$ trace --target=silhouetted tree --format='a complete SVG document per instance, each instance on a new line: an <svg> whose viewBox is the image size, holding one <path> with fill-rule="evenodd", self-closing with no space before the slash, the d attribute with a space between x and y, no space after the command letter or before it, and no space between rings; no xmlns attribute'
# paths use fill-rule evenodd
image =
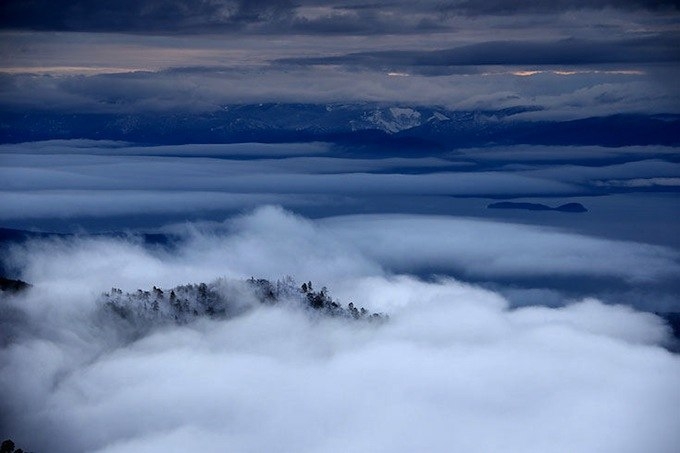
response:
<svg viewBox="0 0 680 453"><path fill-rule="evenodd" d="M8 440L3 441L1 445L0 446L0 453L13 453L15 448L15 444L14 443L11 439L6 439Z"/></svg>
<svg viewBox="0 0 680 453"><path fill-rule="evenodd" d="M154 286L152 291L137 290L136 292L123 294L121 289L112 288L111 293L103 293L104 307L123 319L134 321L138 316L153 322L165 322L171 319L178 323L186 323L199 316L222 317L229 315L231 301L226 299L214 284L201 283L196 285L188 284L169 289L168 301L162 289ZM347 307L330 298L327 288L323 287L318 291L314 291L311 281L298 285L290 278L282 282L278 280L275 287L269 280L251 277L247 282L259 303L273 304L289 298L298 299L305 308L317 310L327 316L335 316L358 319L379 320L388 320L388 315L370 313L364 308L351 303Z"/></svg>
<svg viewBox="0 0 680 453"><path fill-rule="evenodd" d="M198 285L198 289L199 301L204 302L207 300L208 294L208 289L206 284L205 283L201 283Z"/></svg>

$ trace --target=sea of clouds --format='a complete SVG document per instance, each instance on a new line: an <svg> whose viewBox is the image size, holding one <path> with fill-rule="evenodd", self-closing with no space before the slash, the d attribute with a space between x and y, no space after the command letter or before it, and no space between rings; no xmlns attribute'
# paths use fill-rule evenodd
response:
<svg viewBox="0 0 680 453"><path fill-rule="evenodd" d="M546 228L440 216L343 216L312 221L271 205L229 219L223 223L181 224L165 228L181 239L169 246L146 246L138 239L87 236L33 241L9 249L7 262L34 286L22 295L0 295L0 324L4 330L0 355L0 433L25 449L41 452L205 451L358 452L430 451L505 452L673 452L680 441L677 424L680 409L680 358L667 350L671 332L660 317L622 305L605 304L593 298L563 299L558 307L511 305L501 293L442 275L456 273L470 277L530 275L534 278L588 275L636 283L678 276L678 254L664 247L589 237ZM255 303L241 315L228 319L199 319L189 324L158 327L133 341L117 332L115 324L102 317L99 295L113 286L129 291L224 279L286 277L327 286L332 297L390 315L386 323L372 323L327 317L285 304L266 306ZM430 263L439 276L419 277L422 263Z"/></svg>

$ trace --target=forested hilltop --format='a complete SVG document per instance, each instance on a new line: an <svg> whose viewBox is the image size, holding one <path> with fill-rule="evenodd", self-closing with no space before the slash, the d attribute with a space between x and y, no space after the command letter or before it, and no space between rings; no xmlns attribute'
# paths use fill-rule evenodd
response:
<svg viewBox="0 0 680 453"><path fill-rule="evenodd" d="M311 281L298 285L291 277L274 282L264 279L233 280L221 278L210 283L188 284L164 290L155 286L150 290L139 289L135 292L124 292L120 289L114 288L102 295L101 302L103 309L138 327L169 323L185 324L199 317L222 318L229 318L243 313L258 305L270 305L285 304L327 316L361 320L381 321L387 319L386 315L372 312L351 302L345 306L330 296L326 287L315 290Z"/></svg>

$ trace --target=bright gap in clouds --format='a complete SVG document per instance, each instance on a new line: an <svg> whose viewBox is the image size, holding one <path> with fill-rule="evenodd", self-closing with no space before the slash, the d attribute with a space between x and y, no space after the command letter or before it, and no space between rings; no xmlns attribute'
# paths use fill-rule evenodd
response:
<svg viewBox="0 0 680 453"><path fill-rule="evenodd" d="M4 325L0 355L1 426L18 444L36 451L72 452L175 451L267 451L273 446L284 452L502 451L515 452L672 452L680 439L676 426L680 401L680 358L662 348L670 342L668 327L655 315L590 299L572 301L562 308L528 307L511 309L501 294L445 277L424 281L392 268L400 250L391 247L411 230L428 231L421 245L408 247L412 259L430 259L442 237L451 237L439 250L467 264L485 260L483 248L475 258L462 244L472 241L472 232L491 228L487 237L517 236L517 242L498 254L511 260L527 227L429 217L356 216L314 222L269 206L219 225L196 224L173 228L186 238L172 249L148 248L133 240L88 237L34 242L12 250L12 261L35 286L23 295L4 296L0 321ZM158 327L132 342L110 317L102 316L98 295L114 286L130 291L224 278L233 286L251 275L277 279L287 274L328 287L343 305L349 302L391 315L387 322L376 324L331 318L284 303L271 306L255 304L239 316L228 319L200 319L185 325ZM525 249L519 271L501 261L482 264L476 272L609 273L618 279L661 278L664 272L677 272L677 257L657 248L600 240L546 230L531 232L551 238L539 247ZM574 253L569 267L545 267L555 250Z"/></svg>

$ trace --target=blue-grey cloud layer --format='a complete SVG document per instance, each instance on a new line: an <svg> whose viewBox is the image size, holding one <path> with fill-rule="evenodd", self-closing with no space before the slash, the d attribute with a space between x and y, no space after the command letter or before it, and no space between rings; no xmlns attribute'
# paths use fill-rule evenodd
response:
<svg viewBox="0 0 680 453"><path fill-rule="evenodd" d="M112 1L62 0L57 2L43 1L3 1L1 25L6 28L24 28L40 30L151 32L180 33L214 31L241 31L250 27L260 32L335 33L382 33L409 30L399 27L408 16L414 15L418 21L407 21L407 26L417 31L447 29L446 18L451 15L473 16L484 15L510 16L524 14L542 14L585 9L597 10L607 8L630 10L677 11L678 4L676 0L649 1L645 0L613 1L608 0L596 1L567 0L563 1L522 1L509 3L502 1L430 1L413 3L404 1L374 2L353 1L347 2L268 0L247 1L239 0L196 1L182 0Z"/></svg>
<svg viewBox="0 0 680 453"><path fill-rule="evenodd" d="M584 2L580 1L548 2L368 2L206 1L74 2L3 2L0 102L10 112L51 109L82 112L217 111L227 104L270 102L376 102L448 106L462 111L531 104L552 117L602 116L623 113L677 113L677 40L678 9L675 1Z"/></svg>

